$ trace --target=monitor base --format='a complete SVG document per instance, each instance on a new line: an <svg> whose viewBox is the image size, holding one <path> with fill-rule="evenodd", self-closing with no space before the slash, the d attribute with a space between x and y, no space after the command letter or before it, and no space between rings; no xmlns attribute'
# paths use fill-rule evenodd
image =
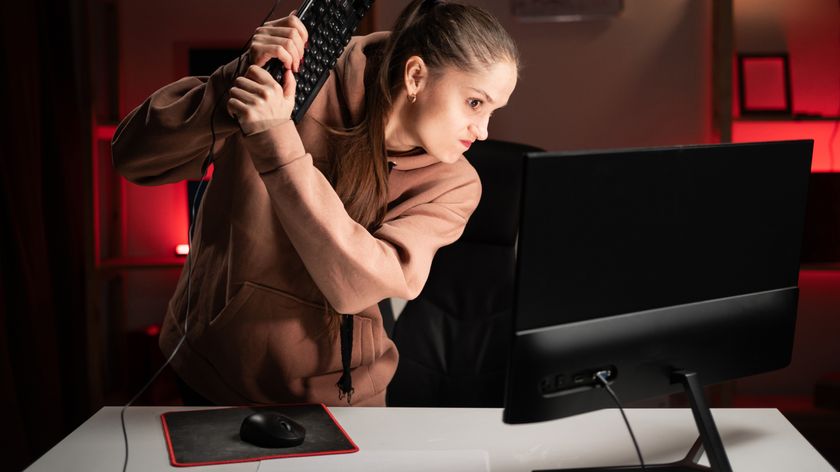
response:
<svg viewBox="0 0 840 472"><path fill-rule="evenodd" d="M640 465L632 466L619 466L536 470L532 472L591 472L610 471L641 472L651 470L662 472L693 472L697 471L720 472L733 472L725 452L724 448L709 408L706 404L701 384L695 372L675 371L672 375L672 382L682 384L686 392L700 436L683 459L675 462L662 464L646 464L644 470ZM697 463L705 450L708 451L708 456L711 467Z"/></svg>
<svg viewBox="0 0 840 472"><path fill-rule="evenodd" d="M698 437L694 444L685 457L679 461L661 464L646 464L643 470L640 465L632 466L620 466L558 469L536 470L532 472L596 472L607 471L612 472L616 471L635 472L649 471L666 472L694 472L698 471L711 472L712 468L702 465L697 462L703 453L703 448L702 439Z"/></svg>

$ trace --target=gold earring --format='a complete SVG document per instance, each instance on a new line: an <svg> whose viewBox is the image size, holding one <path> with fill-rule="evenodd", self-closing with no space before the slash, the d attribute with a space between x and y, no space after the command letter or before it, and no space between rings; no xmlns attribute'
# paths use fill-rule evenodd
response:
<svg viewBox="0 0 840 472"><path fill-rule="evenodd" d="M409 102L412 104L414 104L415 103L417 98L416 94L409 94L408 97Z"/></svg>

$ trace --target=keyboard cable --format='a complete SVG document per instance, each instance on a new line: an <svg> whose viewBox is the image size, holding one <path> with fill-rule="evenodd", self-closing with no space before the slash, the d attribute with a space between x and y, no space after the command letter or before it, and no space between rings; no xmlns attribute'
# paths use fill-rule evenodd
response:
<svg viewBox="0 0 840 472"><path fill-rule="evenodd" d="M197 249L194 253L190 254L187 260L188 279L187 284L187 296L184 321L184 333L172 352L163 364L149 380L122 408L120 412L120 418L124 444L124 460L122 471L126 472L129 456L129 449L125 417L125 412L152 384L170 363L186 339L188 331L188 320L190 309L192 269L192 262L198 253ZM202 193L201 188L206 182L205 178L209 165L214 161L213 154L216 141L216 136L214 120L218 107L229 90L223 90L217 98L212 111L210 121L211 143L202 170L202 174L191 204L190 213L192 218L188 231L188 235L191 249L193 247L192 243L196 210L199 204L199 197ZM237 61L235 75L240 73L241 59L253 38L253 34L241 49ZM274 0L271 9L260 24L265 24L274 12L279 0Z"/></svg>

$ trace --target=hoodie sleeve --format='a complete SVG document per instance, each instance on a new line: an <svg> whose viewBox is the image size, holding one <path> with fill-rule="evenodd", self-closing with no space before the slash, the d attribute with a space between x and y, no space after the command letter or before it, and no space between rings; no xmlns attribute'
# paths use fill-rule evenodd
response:
<svg viewBox="0 0 840 472"><path fill-rule="evenodd" d="M112 140L112 154L113 162L119 173L132 182L145 185L159 185L201 176L201 167L207 155L212 141L211 117L215 110L214 124L217 150L226 137L240 130L237 122L229 116L223 103L215 104L223 99L236 75L238 64L242 70L247 66L247 58L243 55L240 60L235 60L218 69L210 77L186 77L162 88L155 92L121 121Z"/></svg>
<svg viewBox="0 0 840 472"><path fill-rule="evenodd" d="M455 164L468 171L443 172L439 181L433 183L416 204L396 218L387 221L373 234L350 218L337 194L322 173L313 165L312 156L306 152L294 126L288 122L263 132L246 137L244 142L269 194L274 211L311 276L332 306L340 313L356 314L388 297L415 298L422 289L427 279L434 254L439 248L457 240L480 199L481 187L477 173L469 165Z"/></svg>

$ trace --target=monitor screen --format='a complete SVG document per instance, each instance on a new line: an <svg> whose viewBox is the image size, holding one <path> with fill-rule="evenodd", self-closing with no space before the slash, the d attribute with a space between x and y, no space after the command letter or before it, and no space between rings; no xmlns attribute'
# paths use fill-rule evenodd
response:
<svg viewBox="0 0 840 472"><path fill-rule="evenodd" d="M600 369L609 369L614 389L625 402L678 391L669 376L675 369L696 371L703 383L713 383L783 367L789 363L796 312L798 270L813 141L780 142L691 146L564 153L529 153L525 158L520 229L517 251L514 333L507 380L504 421L514 423L546 420L610 406L611 399L597 388L591 374Z"/></svg>

